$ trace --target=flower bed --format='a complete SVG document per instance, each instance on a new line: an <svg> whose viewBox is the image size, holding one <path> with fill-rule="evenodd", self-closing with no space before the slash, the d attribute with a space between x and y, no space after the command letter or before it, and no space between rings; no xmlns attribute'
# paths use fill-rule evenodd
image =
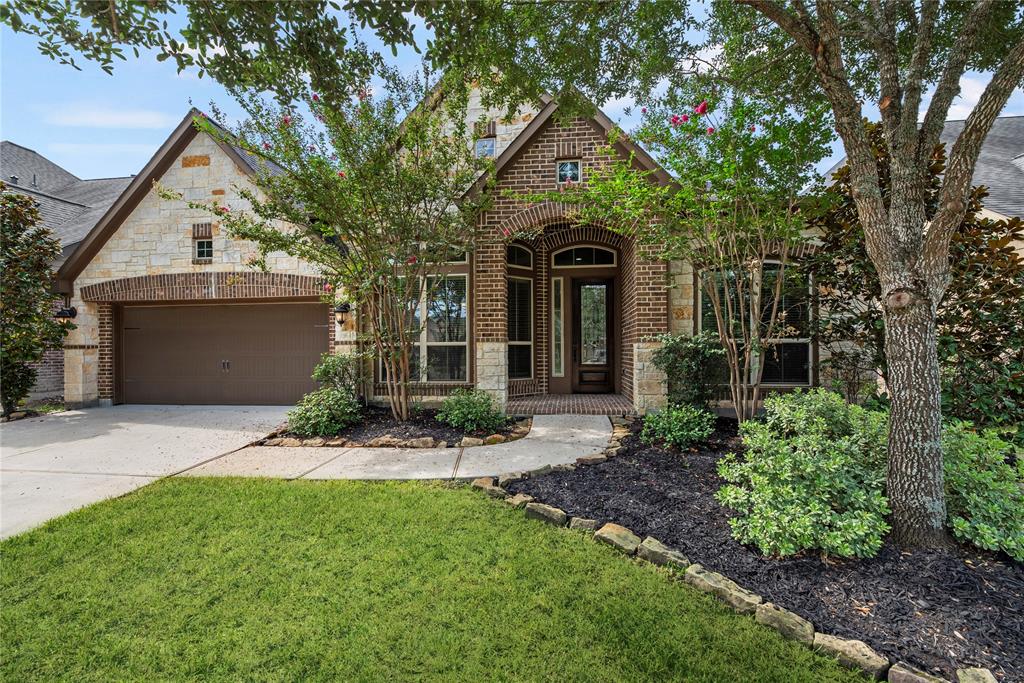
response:
<svg viewBox="0 0 1024 683"><path fill-rule="evenodd" d="M835 560L805 554L786 559L771 559L733 540L728 522L731 515L713 496L723 483L715 468L726 451L739 449L734 425L721 420L705 448L682 454L642 445L637 437L642 423L635 421L614 458L568 471L558 471L507 484L509 493L529 495L572 516L619 524L642 536L652 536L712 571L721 573L747 589L809 620L819 630L844 638L861 640L893 661L904 661L952 679L954 670L972 666L988 667L1003 680L1024 680L1024 566L1002 555L977 552L962 546L947 552L903 553L886 543L875 558L864 560Z"/></svg>
<svg viewBox="0 0 1024 683"><path fill-rule="evenodd" d="M485 443L498 443L523 437L529 432L531 423L529 418L517 421L510 418L502 428L495 431L473 432L458 429L436 419L438 410L424 409L417 411L405 422L397 422L389 409L373 406L363 408L360 421L332 436L305 438L288 431L286 427L273 433L258 443L269 446L399 447L416 448L473 446Z"/></svg>

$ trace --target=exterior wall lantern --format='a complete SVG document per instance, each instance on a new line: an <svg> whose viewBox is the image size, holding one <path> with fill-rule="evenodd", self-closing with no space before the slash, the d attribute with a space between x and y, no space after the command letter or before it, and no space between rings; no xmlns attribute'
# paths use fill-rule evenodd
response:
<svg viewBox="0 0 1024 683"><path fill-rule="evenodd" d="M334 309L335 319L338 324L343 327L348 320L351 312L351 304L347 302L341 302Z"/></svg>
<svg viewBox="0 0 1024 683"><path fill-rule="evenodd" d="M77 309L73 306L65 306L57 311L54 316L58 321L69 321L77 317Z"/></svg>

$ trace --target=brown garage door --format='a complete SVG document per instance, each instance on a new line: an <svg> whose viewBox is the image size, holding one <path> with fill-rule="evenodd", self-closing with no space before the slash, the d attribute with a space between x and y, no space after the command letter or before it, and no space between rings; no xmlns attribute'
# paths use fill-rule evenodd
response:
<svg viewBox="0 0 1024 683"><path fill-rule="evenodd" d="M324 304L282 304L159 306L125 307L121 316L120 339L122 397L125 403L184 404L284 405L295 403L303 394L317 388L310 375L320 356L328 349L328 311Z"/></svg>

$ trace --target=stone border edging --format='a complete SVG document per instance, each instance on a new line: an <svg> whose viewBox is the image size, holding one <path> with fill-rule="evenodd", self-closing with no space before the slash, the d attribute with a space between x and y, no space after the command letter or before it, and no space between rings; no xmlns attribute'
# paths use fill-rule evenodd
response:
<svg viewBox="0 0 1024 683"><path fill-rule="evenodd" d="M449 443L429 436L410 439L401 439L387 435L376 437L365 442L354 442L342 437L296 437L284 436L288 431L287 423L275 429L265 437L256 441L251 445L277 447L322 447L355 448L468 448L517 441L528 435L532 428L532 416L515 420L515 426L507 436L497 433L481 438L465 436L457 443Z"/></svg>
<svg viewBox="0 0 1024 683"><path fill-rule="evenodd" d="M597 520L573 517L560 509L537 501L531 496L522 493L511 495L505 490L507 484L557 471L573 470L577 467L598 464L616 456L629 432L627 426L634 418L611 417L613 432L610 443L603 453L578 458L575 465L546 466L527 472L512 472L493 477L484 477L473 480L471 486L509 505L513 509L522 509L526 517L559 527L587 532L597 542L608 545L630 557L636 557L652 564L668 568L686 583L703 592L712 594L741 615L752 615L756 622L779 632L783 637L800 643L818 652L833 656L844 667L859 670L872 680L894 683L950 683L946 679L924 672L902 661L893 664L861 640L845 639L816 631L812 623L796 614L770 602L764 602L762 597L740 586L724 575L708 570L698 563L691 563L685 555L652 537L641 538L625 527L614 523L598 524ZM998 683L988 668L964 668L955 670L958 683Z"/></svg>

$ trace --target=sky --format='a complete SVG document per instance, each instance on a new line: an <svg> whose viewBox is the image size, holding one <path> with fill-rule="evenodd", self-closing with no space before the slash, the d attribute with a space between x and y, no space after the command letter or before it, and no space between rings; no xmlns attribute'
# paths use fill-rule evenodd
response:
<svg viewBox="0 0 1024 683"><path fill-rule="evenodd" d="M172 61L158 62L151 55L116 63L112 77L90 62L81 62L81 72L39 54L34 36L14 33L4 25L0 30L0 138L31 148L83 179L131 175L139 171L193 105L205 110L212 100L230 116L239 116L240 110L220 85L208 78L199 78L195 72L178 73ZM962 91L950 110L950 120L967 117L987 83L988 75L968 72L961 81ZM627 117L628 99L606 103L603 111L627 130L637 123L636 112ZM391 58L390 50L383 51L394 65L407 72L418 67L419 58L410 48ZM1024 115L1024 91L1017 89L1004 110L1003 115ZM843 156L838 141L831 156L818 165L822 172ZM367 38L370 45L380 45L373 37Z"/></svg>

